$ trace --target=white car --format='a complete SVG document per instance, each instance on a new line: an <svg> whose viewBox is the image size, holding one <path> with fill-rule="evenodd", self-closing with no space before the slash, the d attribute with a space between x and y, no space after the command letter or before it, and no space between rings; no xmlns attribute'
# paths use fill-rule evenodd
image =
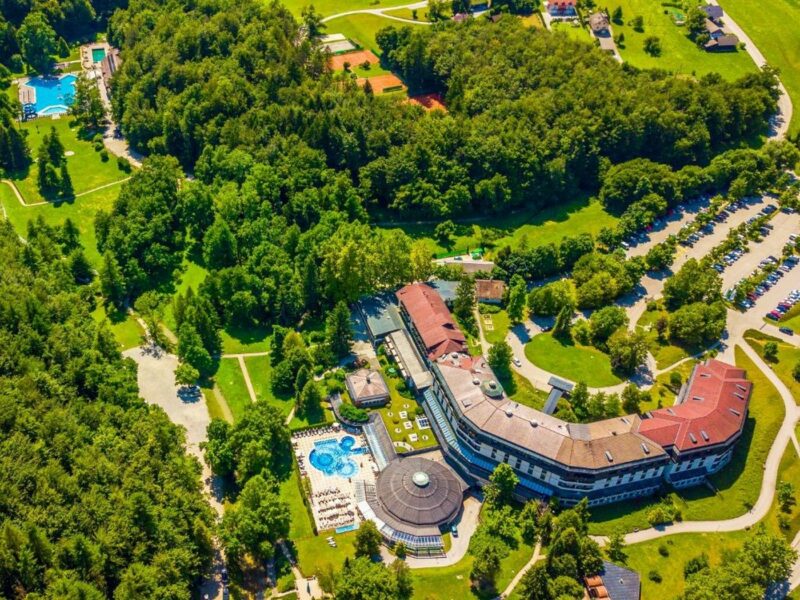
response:
<svg viewBox="0 0 800 600"><path fill-rule="evenodd" d="M521 367L521 361L515 355L512 359L512 361L516 367Z"/></svg>

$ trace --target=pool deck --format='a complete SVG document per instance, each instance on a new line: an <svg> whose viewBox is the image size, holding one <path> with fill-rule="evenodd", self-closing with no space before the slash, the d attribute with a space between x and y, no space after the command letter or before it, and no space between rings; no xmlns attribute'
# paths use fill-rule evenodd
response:
<svg viewBox="0 0 800 600"><path fill-rule="evenodd" d="M295 453L302 475L310 480L312 511L318 531L322 532L349 525L358 524L360 520L357 509L356 482L375 484L377 466L369 453L351 455L350 457L359 467L358 472L351 478L334 475L328 475L311 465L309 458L316 442L334 439L338 442L348 436L355 438L355 447L369 447L364 434L352 434L341 430L337 431L330 426L319 429L299 432L293 435L292 440Z"/></svg>

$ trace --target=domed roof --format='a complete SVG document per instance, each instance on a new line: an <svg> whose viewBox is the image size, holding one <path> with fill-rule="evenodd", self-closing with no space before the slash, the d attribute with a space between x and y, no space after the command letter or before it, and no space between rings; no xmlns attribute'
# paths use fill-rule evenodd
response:
<svg viewBox="0 0 800 600"><path fill-rule="evenodd" d="M392 461L379 476L376 486L377 495L381 506L387 513L400 521L414 525L425 526L437 526L452 521L460 510L463 498L463 489L460 480L445 464L420 457L409 457Z"/></svg>

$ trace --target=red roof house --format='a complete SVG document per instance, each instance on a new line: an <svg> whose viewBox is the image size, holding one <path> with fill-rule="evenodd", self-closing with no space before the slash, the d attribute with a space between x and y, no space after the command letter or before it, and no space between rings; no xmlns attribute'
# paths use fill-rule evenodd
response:
<svg viewBox="0 0 800 600"><path fill-rule="evenodd" d="M678 403L671 407L654 410L640 423L639 432L675 454L726 443L738 437L745 423L752 386L743 369L712 359L696 367Z"/></svg>
<svg viewBox="0 0 800 600"><path fill-rule="evenodd" d="M401 288L397 293L398 300L410 318L426 349L429 360L435 360L447 353L456 352L467 352L467 346L465 337L453 320L449 310L437 291L423 283L414 283Z"/></svg>

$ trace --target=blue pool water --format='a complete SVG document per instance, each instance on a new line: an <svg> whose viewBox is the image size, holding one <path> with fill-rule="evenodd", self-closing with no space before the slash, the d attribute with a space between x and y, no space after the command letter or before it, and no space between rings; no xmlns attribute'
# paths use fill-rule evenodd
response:
<svg viewBox="0 0 800 600"><path fill-rule="evenodd" d="M349 456L363 454L364 448L354 448L356 440L351 436L345 436L341 440L333 439L326 439L315 442L314 447L310 454L309 459L312 466L329 476L353 477L359 470L357 463Z"/></svg>
<svg viewBox="0 0 800 600"><path fill-rule="evenodd" d="M36 97L35 108L37 114L44 116L66 113L74 100L74 93L77 76L72 74L68 74L58 78L49 78L33 77L28 81L27 85L35 90Z"/></svg>

